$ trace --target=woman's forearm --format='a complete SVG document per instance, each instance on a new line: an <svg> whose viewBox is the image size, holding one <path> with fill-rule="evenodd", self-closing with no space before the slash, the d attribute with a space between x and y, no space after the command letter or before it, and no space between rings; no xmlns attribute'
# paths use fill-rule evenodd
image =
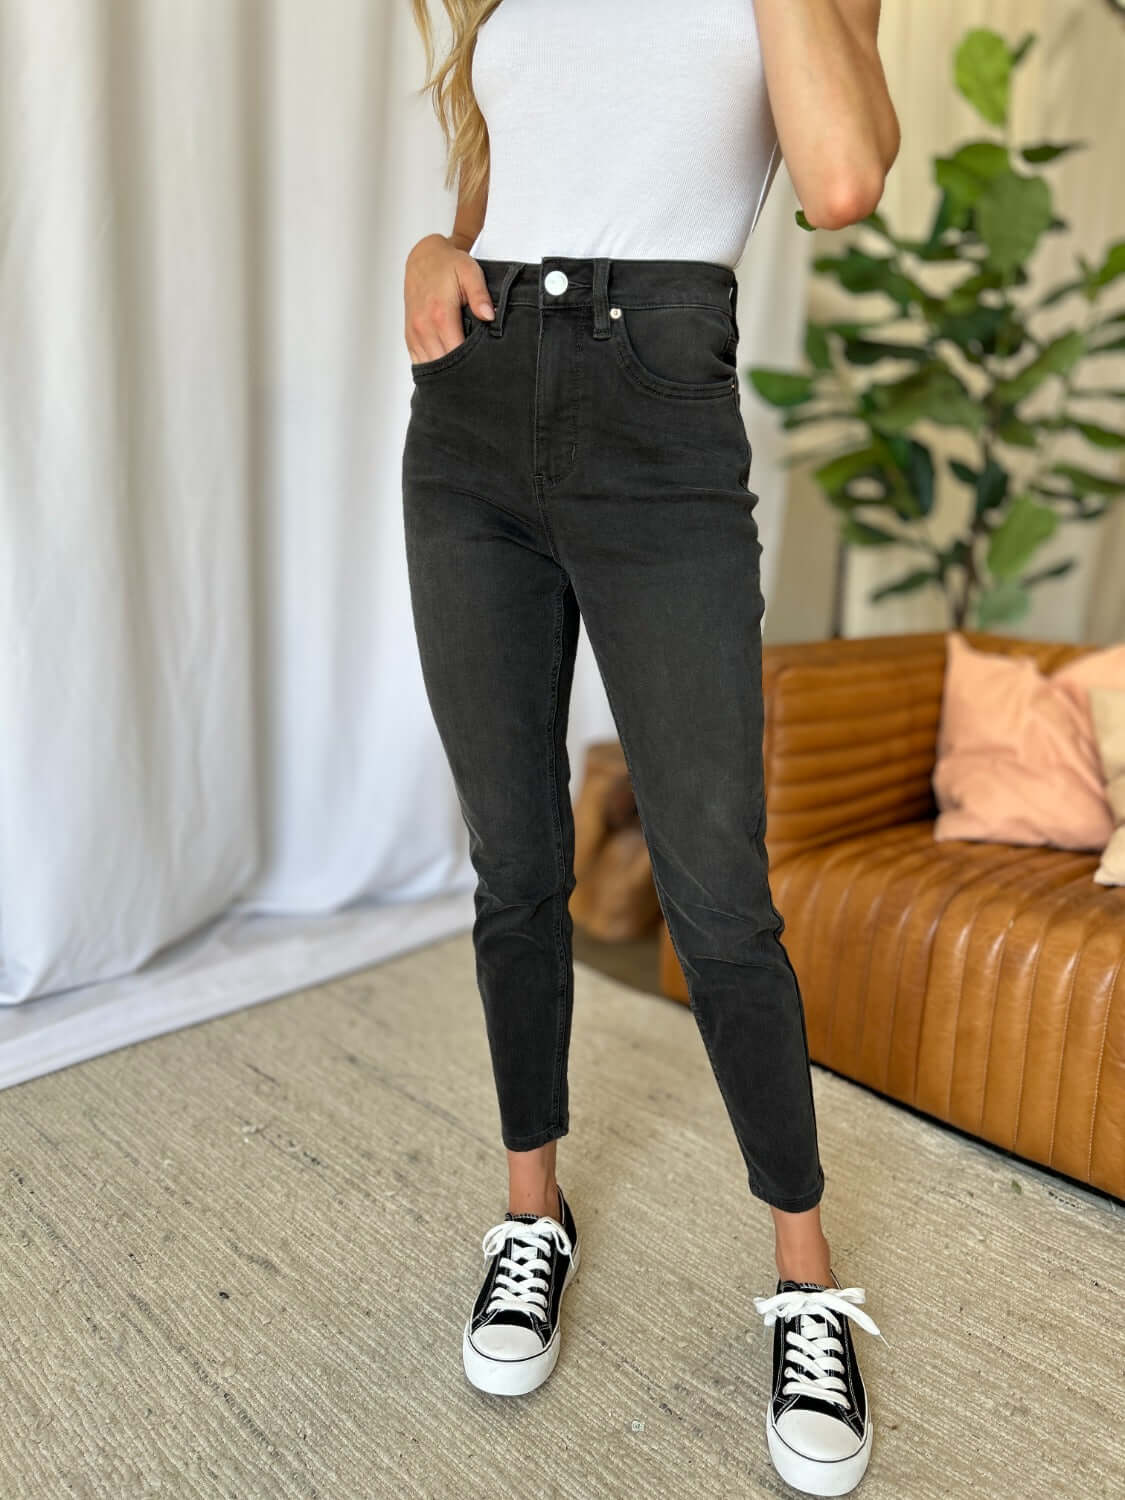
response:
<svg viewBox="0 0 1125 1500"><path fill-rule="evenodd" d="M811 224L835 229L864 217L875 208L881 196L886 172L898 151L899 129L876 44L880 0L754 0L768 92L782 154L801 205Z"/></svg>

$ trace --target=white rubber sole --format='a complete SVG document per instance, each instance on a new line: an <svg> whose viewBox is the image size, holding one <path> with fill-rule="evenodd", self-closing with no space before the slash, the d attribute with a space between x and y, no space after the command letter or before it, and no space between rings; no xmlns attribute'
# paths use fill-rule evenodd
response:
<svg viewBox="0 0 1125 1500"><path fill-rule="evenodd" d="M463 1336L463 1362L466 1376L472 1385L486 1393L503 1396L515 1396L527 1394L545 1382L554 1369L560 1350L562 1304L567 1290L579 1268L580 1248L578 1244L560 1294L560 1318L551 1341L540 1354L520 1360L494 1359L480 1353L472 1344L469 1335L471 1317L466 1323Z"/></svg>
<svg viewBox="0 0 1125 1500"><path fill-rule="evenodd" d="M767 1441L771 1459L779 1475L792 1487L810 1495L826 1497L847 1494L857 1486L868 1466L873 1438L873 1424L869 1414L864 1442L855 1455L843 1460L825 1461L811 1459L796 1452L778 1434L773 1423L772 1407L767 1407L766 1420Z"/></svg>

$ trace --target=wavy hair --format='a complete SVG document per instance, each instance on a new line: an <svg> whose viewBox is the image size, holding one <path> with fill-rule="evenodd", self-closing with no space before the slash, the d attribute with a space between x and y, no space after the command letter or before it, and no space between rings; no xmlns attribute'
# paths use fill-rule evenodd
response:
<svg viewBox="0 0 1125 1500"><path fill-rule="evenodd" d="M418 92L429 91L447 146L446 188L458 183L460 191L471 197L484 185L489 165L489 146L487 128L472 88L471 65L479 28L503 0L441 0L452 29L451 47L443 59L437 62L433 28L427 0L412 0L413 15L426 49L426 79Z"/></svg>

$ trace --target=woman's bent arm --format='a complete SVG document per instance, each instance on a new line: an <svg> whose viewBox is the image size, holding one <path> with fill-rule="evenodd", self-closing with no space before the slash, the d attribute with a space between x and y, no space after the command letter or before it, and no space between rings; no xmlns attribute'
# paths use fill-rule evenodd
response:
<svg viewBox="0 0 1125 1500"><path fill-rule="evenodd" d="M880 0L754 0L768 93L782 153L805 215L812 225L836 230L867 216L879 203L887 171L898 153L900 132L876 45Z"/></svg>

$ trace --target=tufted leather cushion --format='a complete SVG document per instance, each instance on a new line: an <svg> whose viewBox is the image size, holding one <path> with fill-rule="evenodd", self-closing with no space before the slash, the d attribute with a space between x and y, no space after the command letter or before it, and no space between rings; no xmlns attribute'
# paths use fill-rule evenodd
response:
<svg viewBox="0 0 1125 1500"><path fill-rule="evenodd" d="M1125 888L1100 886L1093 880L1098 854L934 838L932 783L945 657L943 632L766 648L763 671L766 700L767 833L774 899L786 922L784 940L802 986L813 1060L1005 1149L1125 1198ZM965 632L977 649L1030 654L1046 673L1093 648ZM665 992L686 1000L686 985L664 928L660 967Z"/></svg>

